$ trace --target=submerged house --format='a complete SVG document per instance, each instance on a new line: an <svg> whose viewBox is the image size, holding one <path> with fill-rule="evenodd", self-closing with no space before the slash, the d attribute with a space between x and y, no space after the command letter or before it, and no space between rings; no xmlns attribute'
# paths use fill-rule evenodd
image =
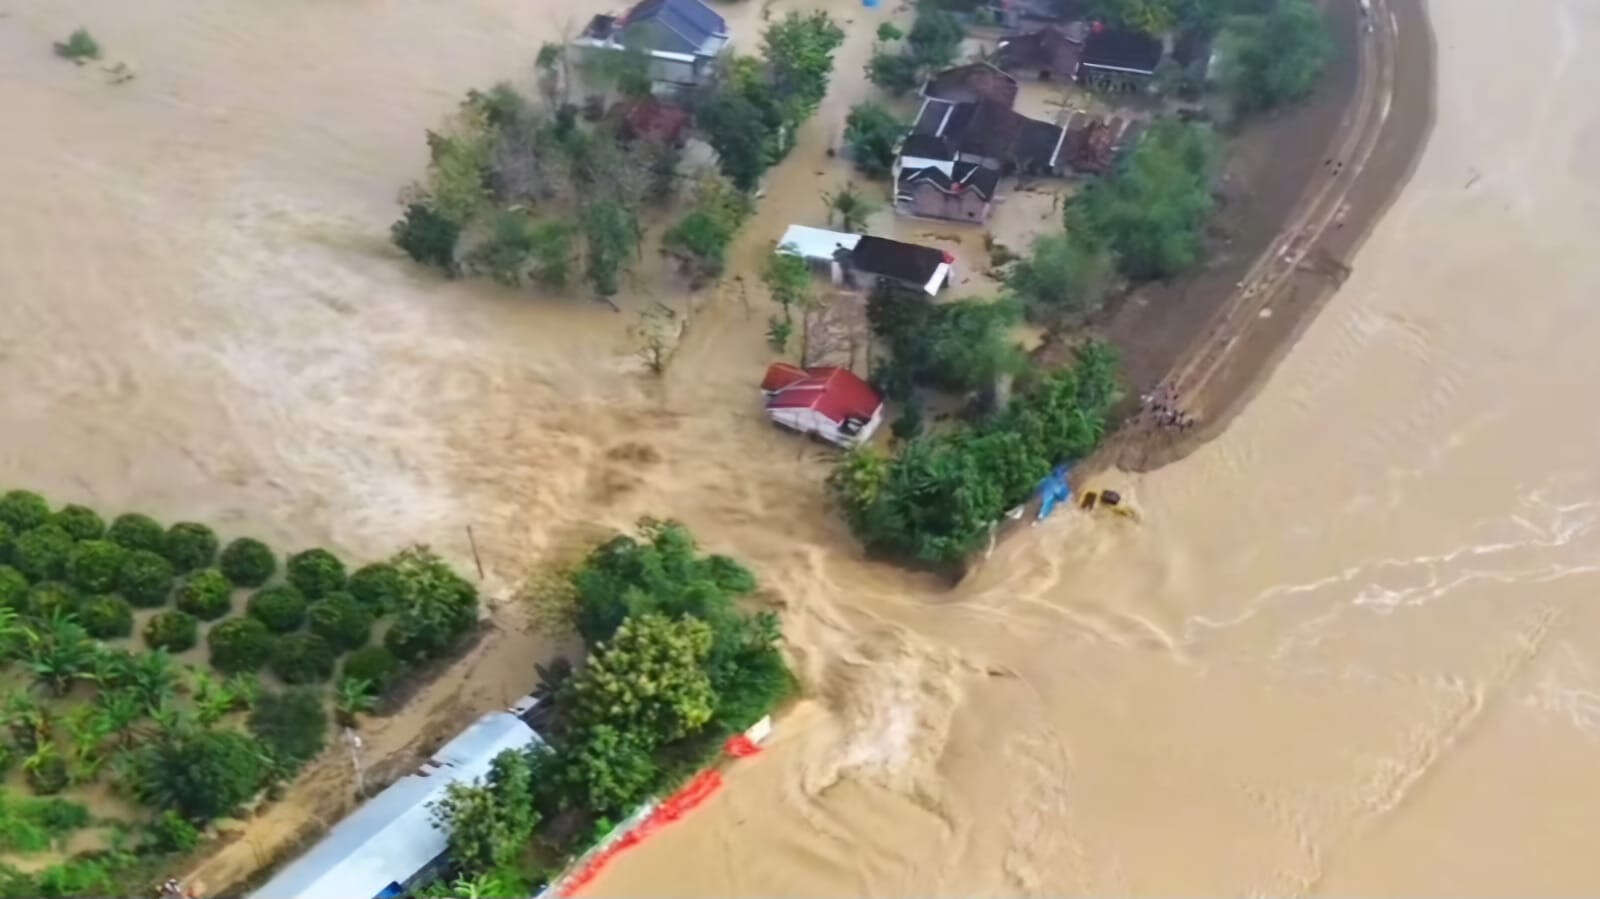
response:
<svg viewBox="0 0 1600 899"><path fill-rule="evenodd" d="M1063 25L1046 25L1036 30L1012 36L1000 42L993 59L995 65L1009 73L1034 76L1043 81L1070 81L1076 77L1089 29L1087 22L1078 21Z"/></svg>
<svg viewBox="0 0 1600 899"><path fill-rule="evenodd" d="M572 45L588 52L641 52L650 56L650 76L658 87L669 90L698 86L711 80L716 57L731 42L731 33L723 17L699 0L641 0L621 16L596 15Z"/></svg>
<svg viewBox="0 0 1600 899"><path fill-rule="evenodd" d="M448 834L434 826L430 804L443 797L451 783L469 783L486 775L494 757L506 750L521 750L543 741L525 719L538 701L527 697L509 709L484 715L432 755L416 771L401 778L335 825L325 837L252 894L252 899L392 899L433 874L444 859Z"/></svg>
<svg viewBox="0 0 1600 899"><path fill-rule="evenodd" d="M1108 90L1135 91L1144 89L1153 79L1164 53L1162 40L1139 31L1108 28L1095 23L1085 41L1077 72L1078 81L1086 85Z"/></svg>
<svg viewBox="0 0 1600 899"><path fill-rule="evenodd" d="M1021 115L1012 108L1019 88L1016 78L985 62L947 70L929 79L923 90L923 102L910 134L903 140L893 170L897 212L964 221L984 221L998 190L999 177L1011 174L1058 174L1058 157L1064 134L1062 127Z"/></svg>
<svg viewBox="0 0 1600 899"><path fill-rule="evenodd" d="M879 237L860 235L792 224L784 233L775 251L801 257L817 268L828 271L834 284L855 288L869 288L880 281L920 291L930 296L936 295L949 282L955 257L939 249Z"/></svg>
<svg viewBox="0 0 1600 899"><path fill-rule="evenodd" d="M865 382L847 369L829 366L816 366L804 369L785 363L775 363L769 367L761 384L767 416L776 424L804 434L813 435L841 447L850 448L867 441L881 423L883 406L882 398Z"/></svg>

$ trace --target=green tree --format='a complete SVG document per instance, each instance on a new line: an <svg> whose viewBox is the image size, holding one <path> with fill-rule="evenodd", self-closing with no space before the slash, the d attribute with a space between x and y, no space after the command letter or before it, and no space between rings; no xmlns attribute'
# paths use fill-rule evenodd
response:
<svg viewBox="0 0 1600 899"><path fill-rule="evenodd" d="M219 568L229 581L239 587L257 587L269 580L276 570L277 561L272 552L264 543L253 538L243 537L231 541L222 551L219 562Z"/></svg>
<svg viewBox="0 0 1600 899"><path fill-rule="evenodd" d="M287 580L309 600L314 600L344 588L346 580L345 566L333 553L321 548L313 548L289 556L286 567Z"/></svg>
<svg viewBox="0 0 1600 899"><path fill-rule="evenodd" d="M238 617L221 622L207 633L207 642L210 648L210 664L218 670L227 673L234 673L257 670L265 663L271 654L274 645L271 631L258 619L251 617Z"/></svg>
<svg viewBox="0 0 1600 899"><path fill-rule="evenodd" d="M1218 43L1220 65L1219 82L1241 112L1252 112L1271 109L1303 98L1311 92L1333 52L1333 44L1322 13L1308 0L1272 0L1269 11L1262 14L1232 16L1226 21Z"/></svg>
<svg viewBox="0 0 1600 899"><path fill-rule="evenodd" d="M812 277L808 263L800 256L786 252L777 252L768 257L762 278L767 287L774 302L778 303L783 310L785 322L792 321L792 308L796 306L803 307L812 300Z"/></svg>
<svg viewBox="0 0 1600 899"><path fill-rule="evenodd" d="M248 727L283 768L294 769L323 750L326 741L327 717L320 692L309 688L298 688L276 693L265 693L258 698L248 720Z"/></svg>
<svg viewBox="0 0 1600 899"><path fill-rule="evenodd" d="M28 666L34 676L51 687L57 695L65 695L75 680L88 677L94 670L95 646L86 630L70 616L57 612L24 634L26 642L25 650Z"/></svg>
<svg viewBox="0 0 1600 899"><path fill-rule="evenodd" d="M23 490L10 490L0 497L0 522L9 525L14 532L19 534L28 530L39 527L49 522L51 515L48 502L39 494Z"/></svg>
<svg viewBox="0 0 1600 899"><path fill-rule="evenodd" d="M425 547L415 547L398 553L391 561L397 573L399 590L394 621L384 639L385 646L401 660L411 662L437 657L447 651L476 624L478 605L477 588L457 574L435 554Z"/></svg>
<svg viewBox="0 0 1600 899"><path fill-rule="evenodd" d="M22 532L15 539L12 552L13 565L32 581L58 580L65 576L67 562L74 545L72 536L55 524L45 524Z"/></svg>
<svg viewBox="0 0 1600 899"><path fill-rule="evenodd" d="M715 95L699 112L698 124L706 134L708 142L717 153L719 170L741 191L753 190L772 159L769 153L769 130L762 110L746 97L731 91L724 91Z"/></svg>
<svg viewBox="0 0 1600 899"><path fill-rule="evenodd" d="M832 192L823 192L822 198L827 209L830 225L837 217L839 229L852 233L864 229L867 219L879 209L879 205L857 189L853 183L848 183Z"/></svg>
<svg viewBox="0 0 1600 899"><path fill-rule="evenodd" d="M1092 15L1116 25L1159 36L1175 28L1179 24L1180 11L1184 5L1184 0L1093 0L1090 9ZM1202 4L1210 0L1201 0Z"/></svg>
<svg viewBox="0 0 1600 899"><path fill-rule="evenodd" d="M920 9L906 40L910 56L922 70L942 68L951 64L958 58L961 44L965 37L965 31L959 19L949 12L924 6Z"/></svg>
<svg viewBox="0 0 1600 899"><path fill-rule="evenodd" d="M844 41L844 32L825 11L805 13L790 11L783 19L767 28L763 35L763 54L770 68L772 81L780 103L788 110L787 121L795 126L810 116L826 94L833 63L832 54Z"/></svg>
<svg viewBox="0 0 1600 899"><path fill-rule="evenodd" d="M868 80L896 97L918 88L922 79L922 69L917 60L907 52L891 50L880 46L875 48L865 69Z"/></svg>
<svg viewBox="0 0 1600 899"><path fill-rule="evenodd" d="M1006 509L1027 499L1040 479L1057 463L1087 454L1103 435L1108 410L1117 399L1113 358L1107 348L1093 343L1082 348L1074 365L1043 377L1015 399L1006 410L979 423L908 441L897 457L888 457L867 448L849 454L829 477L829 486L855 533L872 551L930 563L955 563L981 545L993 524Z"/></svg>
<svg viewBox="0 0 1600 899"><path fill-rule="evenodd" d="M573 228L565 222L557 219L537 222L522 210L503 210L494 215L491 235L467 257L467 265L474 270L485 273L500 283L510 286L520 286L530 279L554 288L564 285L569 273Z"/></svg>
<svg viewBox="0 0 1600 899"><path fill-rule="evenodd" d="M581 213L581 227L585 242L586 277L598 296L608 298L616 294L620 288L620 276L626 261L637 247L642 234L635 210L614 197L600 197L588 203Z"/></svg>
<svg viewBox="0 0 1600 899"><path fill-rule="evenodd" d="M457 783L448 786L444 797L431 805L435 826L448 832L448 852L452 868L459 873L473 875L513 867L527 848L540 816L533 803L533 774L528 755L517 750L506 750L492 759L487 777L471 784Z"/></svg>
<svg viewBox="0 0 1600 899"><path fill-rule="evenodd" d="M162 552L178 572L187 572L208 566L217 555L219 542L214 531L203 524L192 522L178 522L169 527L164 537Z"/></svg>
<svg viewBox="0 0 1600 899"><path fill-rule="evenodd" d="M100 515L93 510L79 504L68 504L51 516L51 521L66 531L76 540L97 540L104 535L106 526Z"/></svg>
<svg viewBox="0 0 1600 899"><path fill-rule="evenodd" d="M133 604L142 607L156 607L164 604L171 591L173 580L173 567L164 556L147 549L133 549L126 554L118 573L118 591Z"/></svg>
<svg viewBox="0 0 1600 899"><path fill-rule="evenodd" d="M721 274L725 266L727 248L752 209L752 205L746 195L737 190L725 179L709 175L700 180L696 190L694 205L688 213L668 230L663 237L663 248L679 259L686 270L696 278L711 278Z"/></svg>
<svg viewBox="0 0 1600 899"><path fill-rule="evenodd" d="M126 513L115 518L107 532L107 538L132 551L142 550L160 553L165 549L165 530L151 517L137 513Z"/></svg>
<svg viewBox="0 0 1600 899"><path fill-rule="evenodd" d="M878 41L886 43L904 38L904 32L892 23L888 22L884 22L879 25L876 31L876 36Z"/></svg>
<svg viewBox="0 0 1600 899"><path fill-rule="evenodd" d="M339 680L335 688L335 710L339 723L346 727L355 727L358 715L372 711L376 707L375 685L371 680L346 676Z"/></svg>
<svg viewBox="0 0 1600 899"><path fill-rule="evenodd" d="M122 770L122 785L138 800L153 808L174 810L193 821L203 822L230 812L256 792L264 781L267 771L267 759L249 736L232 730L184 730L163 735L130 754Z"/></svg>
<svg viewBox="0 0 1600 899"><path fill-rule="evenodd" d="M99 59L101 55L101 49L97 42L85 29L80 27L74 30L65 41L54 42L53 47L55 53L59 56L80 63L94 59Z"/></svg>
<svg viewBox="0 0 1600 899"><path fill-rule="evenodd" d="M1112 259L1104 248L1079 239L1069 231L1042 235L1035 240L1028 256L1018 260L1006 278L1007 285L1015 296L1031 308L1051 319L1081 320L1099 309L1111 286L1113 271Z"/></svg>
<svg viewBox="0 0 1600 899"><path fill-rule="evenodd" d="M436 267L450 274L456 273L455 249L461 233L460 225L436 211L427 202L415 201L407 204L401 219L391 226L391 240L415 261Z"/></svg>
<svg viewBox="0 0 1600 899"><path fill-rule="evenodd" d="M618 727L601 724L588 727L562 748L560 773L570 804L605 815L615 814L631 807L647 796L661 774L643 738Z"/></svg>
<svg viewBox="0 0 1600 899"><path fill-rule="evenodd" d="M1212 208L1211 181L1217 155L1215 137L1207 126L1164 120L1158 121L1114 175L1092 184L1068 204L1065 215L1067 230L1110 249L1121 272L1130 279L1141 280L1170 277L1193 265L1199 259L1203 225Z"/></svg>
<svg viewBox="0 0 1600 899"><path fill-rule="evenodd" d="M430 198L429 206L440 216L458 225L466 225L488 199L487 172L490 143L486 113L481 105L469 98L443 132L429 132L427 136L431 160L427 175L426 197Z"/></svg>
<svg viewBox="0 0 1600 899"><path fill-rule="evenodd" d="M851 158L858 169L874 177L886 176L891 170L894 162L896 146L906 126L896 118L893 113L880 104L869 101L854 105L847 116L844 139L851 152Z"/></svg>
<svg viewBox="0 0 1600 899"><path fill-rule="evenodd" d="M369 612L351 595L343 591L333 593L313 604L307 609L308 626L311 631L322 636L340 650L356 649L368 642L373 621Z"/></svg>
<svg viewBox="0 0 1600 899"><path fill-rule="evenodd" d="M85 539L73 547L67 559L66 568L67 577L76 587L91 593L101 593L109 591L115 587L120 569L127 553L120 545L109 541L96 539Z"/></svg>
<svg viewBox="0 0 1600 899"><path fill-rule="evenodd" d="M713 638L710 626L696 619L673 620L658 614L646 614L626 619L585 668L570 679L568 701L580 726L610 725L655 745L686 736L707 722L713 713L715 698L702 664L710 653Z"/></svg>

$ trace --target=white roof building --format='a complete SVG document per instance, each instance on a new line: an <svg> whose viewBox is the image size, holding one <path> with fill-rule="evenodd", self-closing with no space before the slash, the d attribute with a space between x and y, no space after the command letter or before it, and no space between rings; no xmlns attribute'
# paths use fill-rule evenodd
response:
<svg viewBox="0 0 1600 899"><path fill-rule="evenodd" d="M429 804L441 798L450 784L486 777L492 759L504 750L524 748L543 741L516 713L532 706L530 700L511 710L486 714L436 752L419 770L398 780L333 827L323 839L252 894L253 899L371 899L395 896L446 852L447 834L434 826Z"/></svg>

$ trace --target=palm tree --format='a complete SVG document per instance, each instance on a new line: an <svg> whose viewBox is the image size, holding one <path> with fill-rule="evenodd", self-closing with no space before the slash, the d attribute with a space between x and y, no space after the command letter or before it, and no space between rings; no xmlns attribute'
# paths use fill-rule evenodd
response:
<svg viewBox="0 0 1600 899"><path fill-rule="evenodd" d="M80 705L73 708L62 721L72 742L69 762L70 776L73 783L86 783L94 780L106 759L101 753L102 742L111 734L109 723L97 708L87 705Z"/></svg>
<svg viewBox="0 0 1600 899"><path fill-rule="evenodd" d="M34 635L28 648L29 667L38 678L51 686L57 695L65 695L74 679L92 677L97 656L96 644L90 640L86 630L71 617L56 610L44 623L44 627Z"/></svg>
<svg viewBox="0 0 1600 899"><path fill-rule="evenodd" d="M823 192L822 198L826 206L829 224L838 216L839 226L844 232L855 232L865 225L867 218L877 211L879 205L858 191L852 183L848 182L834 193Z"/></svg>
<svg viewBox="0 0 1600 899"><path fill-rule="evenodd" d="M376 700L372 693L372 681L362 678L344 677L337 685L335 697L336 714L341 725L348 727L355 726L358 714L367 712L374 708Z"/></svg>
<svg viewBox="0 0 1600 899"><path fill-rule="evenodd" d="M128 671L128 687L145 705L151 713L175 696L179 680L179 671L176 663L166 649L162 648L134 656Z"/></svg>
<svg viewBox="0 0 1600 899"><path fill-rule="evenodd" d="M51 725L49 713L26 688L15 688L7 694L3 708L14 737L21 748L31 752L39 743L49 740Z"/></svg>
<svg viewBox="0 0 1600 899"><path fill-rule="evenodd" d="M97 698L96 710L107 733L111 734L120 748L132 746L140 737L138 730L134 725L145 716L146 707L141 698L129 690L125 689L103 690Z"/></svg>

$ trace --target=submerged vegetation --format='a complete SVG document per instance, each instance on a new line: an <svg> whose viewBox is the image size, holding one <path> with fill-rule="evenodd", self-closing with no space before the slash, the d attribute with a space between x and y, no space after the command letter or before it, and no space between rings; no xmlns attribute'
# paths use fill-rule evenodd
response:
<svg viewBox="0 0 1600 899"><path fill-rule="evenodd" d="M536 284L559 291L579 277L601 299L616 295L643 248L646 228L640 218L649 204L662 204L679 192L679 149L669 136L633 133L625 110L653 104L647 59L635 53L600 54L581 61L583 73L622 101L608 114L601 99L585 111L566 101L567 48L548 44L539 55L543 101L532 99L505 82L470 94L449 122L427 135L431 161L424 179L402 192L403 217L391 227L393 242L414 259L452 274L484 275L509 286ZM843 32L825 12L791 13L766 28L760 57L736 56L723 60L716 81L687 102L698 132L716 151L719 171L695 176L691 207L662 234L661 250L679 260L685 273L696 283L721 275L727 248L752 208L749 196L765 170L788 152L798 126L815 111L827 89L834 51L843 41Z"/></svg>
<svg viewBox="0 0 1600 899"><path fill-rule="evenodd" d="M204 525L183 522L166 529L144 515L122 515L108 528L94 511L71 505L54 512L38 494L16 490L0 495L0 663L9 686L0 696L0 771L21 770L21 782L38 795L65 794L101 781L149 812L148 818L93 820L71 799L27 799L0 792L0 852L23 855L47 851L72 831L90 828L107 834L113 847L25 874L0 862L0 897L127 894L155 873L165 854L192 849L208 821L244 807L265 788L290 778L324 746L330 693L316 685L264 692L256 673L265 667L286 684L317 684L333 676L341 652L367 643L376 624L416 662L450 651L477 622L477 590L426 549L412 548L346 578L344 563L325 549L311 549L290 557L286 573L299 586L273 581L278 558L263 542L237 539L218 555L217 535ZM362 712L401 675L406 665L382 647L365 647L344 660L346 672L361 679L342 687L338 708ZM203 641L216 674L175 658ZM234 596L239 584L261 585L245 614ZM302 589L319 597L308 608ZM146 649L129 639L137 629Z"/></svg>

